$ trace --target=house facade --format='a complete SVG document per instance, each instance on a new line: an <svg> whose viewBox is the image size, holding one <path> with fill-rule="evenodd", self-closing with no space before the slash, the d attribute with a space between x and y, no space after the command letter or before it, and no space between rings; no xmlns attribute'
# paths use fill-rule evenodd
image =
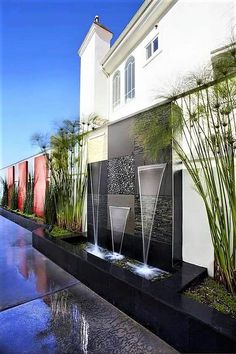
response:
<svg viewBox="0 0 236 354"><path fill-rule="evenodd" d="M163 96L170 94L172 89L176 87L186 75L192 72L198 72L211 62L211 52L223 46L230 41L235 21L235 8L234 1L229 0L223 1L153 0L146 0L116 41L110 48L113 33L100 23L100 19L96 18L78 52L81 60L80 99L80 115L81 119L88 117L92 112L112 122L152 106L163 100Z"/></svg>
<svg viewBox="0 0 236 354"><path fill-rule="evenodd" d="M214 51L228 43L235 27L235 5L233 0L216 1L164 0L145 0L138 11L115 42L111 45L113 34L112 29L107 29L97 15L78 51L81 61L80 88L80 118L83 122L95 115L107 122L89 135L86 152L88 159L88 170L97 164L101 163L103 184L101 191L101 239L110 231L108 209L110 205L129 207L130 211L127 226L127 254L140 239L140 213L137 180L137 170L139 166L147 165L151 163L138 148L132 135L132 126L136 119L146 119L157 114L159 107L189 73L198 72L209 65ZM173 259L180 260L206 267L212 276L214 269L214 254L205 209L201 199L196 192L190 177L183 167L178 164L170 149L169 154L171 162L167 163L158 211L157 219L154 226L154 233L158 236L153 238L151 257L154 265L168 268ZM38 189L35 193L36 200L44 195L43 190L46 186L47 172L40 165L40 155L23 161L28 163L23 167L35 174L39 170L44 171L42 177L39 173ZM3 177L10 173L15 183L19 183L19 162L0 171ZM91 191L88 191L88 202L84 228L92 236L92 227L90 197ZM39 215L42 214L43 198L35 208ZM107 235L103 241L106 246ZM160 263L154 261L159 257ZM155 162L163 163L162 159Z"/></svg>
<svg viewBox="0 0 236 354"><path fill-rule="evenodd" d="M86 120L91 114L95 114L107 120L108 125L92 133L88 141L88 162L92 163L102 160L106 161L113 157L109 152L109 147L114 137L109 133L113 126L120 138L120 145L125 145L121 136L117 129L123 120L125 128L119 128L123 133L129 119L143 112L147 112L165 100L189 73L200 73L208 67L214 54L227 43L231 41L232 34L235 29L235 5L234 1L230 1L146 0L116 41L110 46L112 38L112 32L103 25L97 16L78 52L81 59L80 104L80 118ZM190 177L184 168L182 168L181 186L175 186L180 189L182 210L181 220L176 220L180 225L182 236L182 260L202 266L207 267L210 275L214 273L214 255L206 213L202 200L195 190ZM173 162L173 175L176 168ZM175 246L172 239L172 251ZM172 225L173 230L179 226ZM121 154L126 155L125 150Z"/></svg>

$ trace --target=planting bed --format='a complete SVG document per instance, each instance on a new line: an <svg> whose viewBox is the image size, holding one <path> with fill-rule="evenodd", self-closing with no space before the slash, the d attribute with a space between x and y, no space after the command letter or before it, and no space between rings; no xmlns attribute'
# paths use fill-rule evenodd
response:
<svg viewBox="0 0 236 354"><path fill-rule="evenodd" d="M227 315L221 313L205 304L197 303L182 293L192 285L198 283L207 276L207 269L183 262L181 267L175 270L170 277L153 281L147 280L116 264L97 257L87 252L84 246L87 241L86 237L80 236L80 245L77 238L68 236L64 239L51 237L45 233L44 228L37 225L32 234L32 241L35 248L107 300L148 328L160 337L182 352L215 353L229 352L236 353L236 320ZM26 223L25 218L5 210L1 208L0 214L14 221L28 229L32 228L32 224Z"/></svg>
<svg viewBox="0 0 236 354"><path fill-rule="evenodd" d="M33 232L33 246L63 268L110 302L148 328L163 339L182 352L212 352L216 353L229 352L234 353L236 349L236 320L218 312L204 304L197 303L181 293L191 285L200 281L207 276L207 269L183 262L181 267L175 270L171 276L160 280L150 281L139 276L118 264L100 258L86 251L82 244L87 242L86 238L81 237L81 244L71 239L64 240L47 236L41 227Z"/></svg>

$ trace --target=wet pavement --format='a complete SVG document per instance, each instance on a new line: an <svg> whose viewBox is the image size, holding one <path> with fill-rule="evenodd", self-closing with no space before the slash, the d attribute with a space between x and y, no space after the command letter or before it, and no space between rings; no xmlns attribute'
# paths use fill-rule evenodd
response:
<svg viewBox="0 0 236 354"><path fill-rule="evenodd" d="M0 310L8 308L37 298L65 288L78 283L78 280L64 271L58 266L32 247L31 240L31 232L8 220L0 216L0 292Z"/></svg>
<svg viewBox="0 0 236 354"><path fill-rule="evenodd" d="M1 308L0 317L0 353L8 354L35 353L50 353L119 354L132 353L137 354L178 353L156 336L140 325L96 294L33 248L31 244L31 233L17 225L0 216L0 304Z"/></svg>

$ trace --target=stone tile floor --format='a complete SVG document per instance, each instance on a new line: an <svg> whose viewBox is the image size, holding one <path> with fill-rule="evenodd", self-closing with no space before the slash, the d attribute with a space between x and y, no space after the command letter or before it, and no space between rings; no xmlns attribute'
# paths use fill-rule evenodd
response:
<svg viewBox="0 0 236 354"><path fill-rule="evenodd" d="M117 354L177 353L174 349L96 294L33 248L31 244L31 233L17 225L0 216L0 341L0 354L46 353Z"/></svg>

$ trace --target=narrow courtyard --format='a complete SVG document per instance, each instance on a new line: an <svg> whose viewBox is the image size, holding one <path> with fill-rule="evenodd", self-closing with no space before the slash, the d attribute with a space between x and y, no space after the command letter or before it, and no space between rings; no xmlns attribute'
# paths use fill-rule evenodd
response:
<svg viewBox="0 0 236 354"><path fill-rule="evenodd" d="M0 353L31 353L119 353L133 353L137 354L160 353L178 353L170 346L97 295L32 247L31 240L31 232L0 216L0 310Z"/></svg>

